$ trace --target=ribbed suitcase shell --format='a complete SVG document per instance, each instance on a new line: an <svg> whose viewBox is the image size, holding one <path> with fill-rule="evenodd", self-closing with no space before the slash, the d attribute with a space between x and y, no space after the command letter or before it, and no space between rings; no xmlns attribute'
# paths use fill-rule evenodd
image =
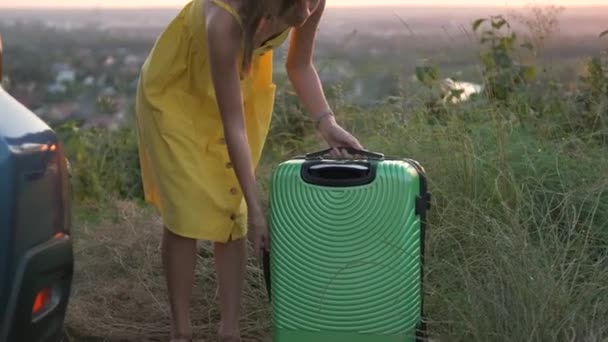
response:
<svg viewBox="0 0 608 342"><path fill-rule="evenodd" d="M424 214L429 205L424 171L415 161L394 159L373 159L338 161L314 158L296 158L280 163L271 177L271 215L270 224L271 246L268 281L272 300L273 342L370 342L415 341L422 318L422 276L424 237Z"/></svg>

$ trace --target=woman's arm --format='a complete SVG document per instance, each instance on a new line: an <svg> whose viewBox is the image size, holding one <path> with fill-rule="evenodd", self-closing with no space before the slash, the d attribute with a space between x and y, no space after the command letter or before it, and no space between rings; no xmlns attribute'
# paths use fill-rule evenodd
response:
<svg viewBox="0 0 608 342"><path fill-rule="evenodd" d="M209 58L212 80L223 125L224 135L229 155L246 201L249 213L254 215L261 214L261 207L255 179L254 171L243 118L243 109L239 74L237 66L237 60L241 45L242 32L239 25L230 14L223 10L210 6L207 12L206 25L208 44Z"/></svg>
<svg viewBox="0 0 608 342"><path fill-rule="evenodd" d="M337 123L330 106L326 98L318 75L313 63L314 42L321 17L325 8L325 0L321 0L314 12L308 19L303 26L293 30L287 58L286 67L289 78L299 98L309 113L311 118L323 137L332 147L345 146L361 149L363 148L359 141ZM348 154L334 149L333 156L348 156Z"/></svg>
<svg viewBox="0 0 608 342"><path fill-rule="evenodd" d="M314 42L316 37L316 33L325 7L325 0L321 0L314 12L302 26L293 30L287 57L286 68L289 78L295 90L312 119L315 123L318 119L333 121L333 116L320 117L332 111L323 91L320 79L313 64Z"/></svg>

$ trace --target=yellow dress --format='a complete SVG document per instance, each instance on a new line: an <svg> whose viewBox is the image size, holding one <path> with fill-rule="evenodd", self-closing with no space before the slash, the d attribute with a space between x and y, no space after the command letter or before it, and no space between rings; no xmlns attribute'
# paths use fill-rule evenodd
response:
<svg viewBox="0 0 608 342"><path fill-rule="evenodd" d="M154 206L160 214L166 227L177 235L197 239L223 242L244 237L247 231L246 218L246 204L236 175L232 167L223 135L222 123L212 83L208 59L203 10L204 0L193 0L184 7L157 39L150 54L142 66L136 101L137 133L141 174L146 201ZM288 30L256 49L251 74L241 81L245 125L254 167L258 164L270 125L276 88L272 78L272 49L283 43L289 34ZM228 11L241 23L239 16L228 4L219 0L209 0Z"/></svg>

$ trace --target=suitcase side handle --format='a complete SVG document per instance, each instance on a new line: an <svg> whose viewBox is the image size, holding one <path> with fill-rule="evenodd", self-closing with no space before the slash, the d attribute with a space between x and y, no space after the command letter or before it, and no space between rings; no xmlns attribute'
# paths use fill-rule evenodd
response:
<svg viewBox="0 0 608 342"><path fill-rule="evenodd" d="M272 291L271 290L271 284L270 263L271 263L270 259L270 255L269 251L265 250L262 253L262 268L264 280L264 285L265 283L268 299L269 303L270 302L272 301L271 296Z"/></svg>
<svg viewBox="0 0 608 342"><path fill-rule="evenodd" d="M357 149L350 147L338 147L338 149L345 150L352 155L358 155L363 156L369 159L376 159L380 160L384 159L384 154L378 152L374 152L363 149ZM305 155L305 159L316 159L323 158L327 154L332 151L332 148L329 148L315 152L309 153Z"/></svg>

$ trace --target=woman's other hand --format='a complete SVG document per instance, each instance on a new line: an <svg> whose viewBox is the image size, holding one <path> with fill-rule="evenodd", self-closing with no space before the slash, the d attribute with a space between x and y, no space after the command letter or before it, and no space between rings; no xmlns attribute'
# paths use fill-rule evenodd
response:
<svg viewBox="0 0 608 342"><path fill-rule="evenodd" d="M267 221L262 210L260 209L258 210L254 210L248 211L248 232L249 238L253 245L257 257L261 260L262 253L269 250L270 246L269 236L268 229Z"/></svg>

